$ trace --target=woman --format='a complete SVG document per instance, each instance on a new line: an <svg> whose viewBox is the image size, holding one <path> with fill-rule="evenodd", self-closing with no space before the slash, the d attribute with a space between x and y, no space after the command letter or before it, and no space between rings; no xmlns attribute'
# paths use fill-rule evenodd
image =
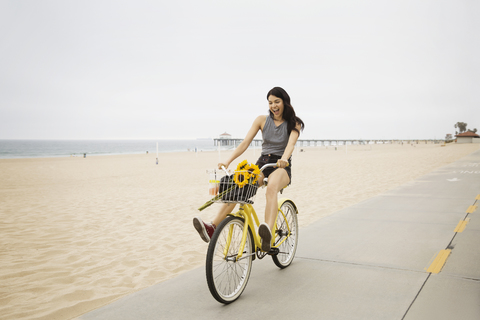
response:
<svg viewBox="0 0 480 320"><path fill-rule="evenodd" d="M263 185L264 178L268 176L268 182L266 194L265 222L259 226L258 233L262 240L262 250L269 252L272 235L271 230L273 229L277 212L278 192L291 183L291 156L300 133L304 128L304 122L297 117L293 108L290 103L290 98L286 91L279 87L275 87L268 92L267 97L269 105L269 115L262 115L256 118L242 143L237 147L226 162L217 164L219 169L223 166L227 167L237 158L245 152L260 129L263 137L262 154L256 163L260 168L267 163L276 163L276 167L264 169L259 178L259 186ZM208 243L212 236L216 227L227 215L233 211L235 204L225 203L211 223L206 223L196 216L193 221L194 226L204 241Z"/></svg>

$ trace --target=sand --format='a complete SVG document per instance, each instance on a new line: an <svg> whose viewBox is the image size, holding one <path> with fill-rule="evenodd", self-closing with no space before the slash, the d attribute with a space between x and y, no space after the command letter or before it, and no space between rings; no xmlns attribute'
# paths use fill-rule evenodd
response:
<svg viewBox="0 0 480 320"><path fill-rule="evenodd" d="M198 214L208 221L213 217L217 208L215 204L199 214L197 208L209 199L206 170L214 167L220 158L218 152L170 153L160 155L160 165L155 165L155 155L139 155L22 159L0 159L0 314L2 319L70 319L106 304L123 296L203 265L207 246L200 238L192 226L192 218ZM284 196L293 199L299 207L299 222L302 227L339 210L413 180L433 170L463 157L479 149L479 145L469 144L441 146L437 144L348 146L347 153L344 148L303 147L304 152L295 151L293 161L293 184L285 191ZM260 217L263 221L264 189L259 191L256 202ZM238 160L248 159L253 162L259 155L259 149L249 151ZM226 158L228 152L223 152L221 159Z"/></svg>

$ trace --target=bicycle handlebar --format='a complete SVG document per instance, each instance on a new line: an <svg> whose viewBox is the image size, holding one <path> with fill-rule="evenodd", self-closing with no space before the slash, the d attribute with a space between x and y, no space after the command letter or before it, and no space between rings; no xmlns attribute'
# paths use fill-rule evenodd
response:
<svg viewBox="0 0 480 320"><path fill-rule="evenodd" d="M222 165L221 167L222 171L223 169L228 176L229 174L229 173L226 167Z"/></svg>
<svg viewBox="0 0 480 320"><path fill-rule="evenodd" d="M272 167L276 167L276 163L268 163L270 164L266 164L263 166L262 167L260 170L262 173L264 169Z"/></svg>

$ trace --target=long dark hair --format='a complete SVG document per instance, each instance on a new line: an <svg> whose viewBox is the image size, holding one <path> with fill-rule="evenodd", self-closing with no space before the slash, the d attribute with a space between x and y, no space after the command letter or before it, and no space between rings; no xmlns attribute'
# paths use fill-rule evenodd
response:
<svg viewBox="0 0 480 320"><path fill-rule="evenodd" d="M300 133L296 127L298 122L301 127L302 132L305 126L303 121L298 117L297 117L293 108L290 102L290 98L287 92L283 88L279 87L274 87L268 92L267 96L267 100L270 95L277 97L282 99L284 105L283 118L287 121L287 125L288 135L293 130L297 131L300 135ZM271 118L273 118L273 113L269 110Z"/></svg>

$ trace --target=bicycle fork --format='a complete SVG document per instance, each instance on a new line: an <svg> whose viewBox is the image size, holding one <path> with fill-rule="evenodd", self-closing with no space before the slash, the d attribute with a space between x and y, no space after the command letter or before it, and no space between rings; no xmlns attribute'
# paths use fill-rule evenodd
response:
<svg viewBox="0 0 480 320"><path fill-rule="evenodd" d="M248 257L248 256L243 257L243 255L246 243L246 240L248 236L248 228L252 223L249 218L250 215L243 212L246 210L252 210L251 206L246 208L245 207L246 205L241 204L239 210L234 216L240 217L244 219L244 224L241 242L237 256L229 256L228 254L231 243L231 239L233 238L233 230L234 226L230 224L229 232L226 245L223 253L226 261L230 261L235 262ZM258 218L254 215L257 224L259 224ZM250 254L255 256L255 253Z"/></svg>

